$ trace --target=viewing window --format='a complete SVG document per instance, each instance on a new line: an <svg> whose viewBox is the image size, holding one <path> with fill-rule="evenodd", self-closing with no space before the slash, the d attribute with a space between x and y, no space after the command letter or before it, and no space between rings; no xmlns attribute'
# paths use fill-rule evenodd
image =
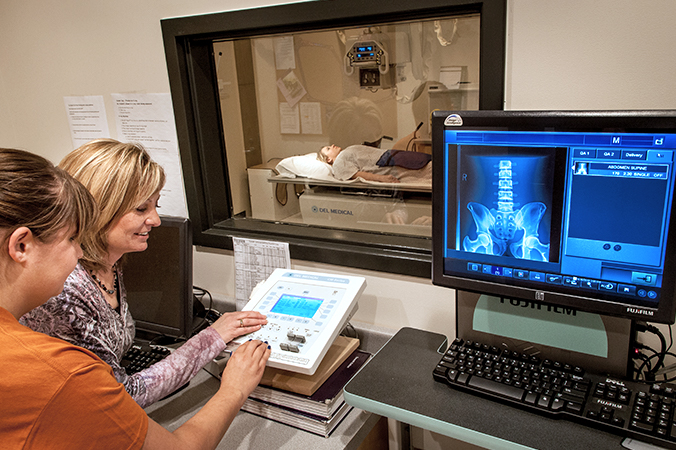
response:
<svg viewBox="0 0 676 450"><path fill-rule="evenodd" d="M429 277L432 204L430 115L433 110L466 110L503 108L505 5L503 1L479 2L470 6L433 0L366 6L355 0L336 2L317 1L162 21L190 217L194 223L194 244L231 249L230 236L288 241L294 258Z"/></svg>

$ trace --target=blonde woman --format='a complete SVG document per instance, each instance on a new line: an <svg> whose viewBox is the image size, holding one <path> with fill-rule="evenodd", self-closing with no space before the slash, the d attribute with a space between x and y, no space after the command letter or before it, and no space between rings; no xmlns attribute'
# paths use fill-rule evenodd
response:
<svg viewBox="0 0 676 450"><path fill-rule="evenodd" d="M123 277L123 254L146 250L149 233L161 223L158 213L160 191L166 181L162 167L152 160L143 148L135 144L123 143L110 139L99 139L83 145L65 157L59 165L86 187L95 199L99 210L99 218L82 244L84 253L78 265L68 278L62 293L24 316L20 321L34 330L46 333L91 350L111 366L117 379L140 406L145 407L171 393L194 377L202 367L220 353L228 342L234 338L257 330L268 321L258 312L237 312L225 314L211 326L190 339L168 357L146 369L128 376L120 363L123 355L132 345L135 333L134 322L127 306Z"/></svg>

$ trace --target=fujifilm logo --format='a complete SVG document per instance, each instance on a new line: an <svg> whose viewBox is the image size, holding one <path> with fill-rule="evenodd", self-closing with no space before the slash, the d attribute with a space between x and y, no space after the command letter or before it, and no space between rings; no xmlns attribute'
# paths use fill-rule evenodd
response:
<svg viewBox="0 0 676 450"><path fill-rule="evenodd" d="M652 316L654 315L654 311L647 310L631 307L627 307L626 312L639 315L646 316Z"/></svg>
<svg viewBox="0 0 676 450"><path fill-rule="evenodd" d="M616 403L601 399L595 399L595 402L598 404L616 409L617 410L623 410L624 408L622 404Z"/></svg>

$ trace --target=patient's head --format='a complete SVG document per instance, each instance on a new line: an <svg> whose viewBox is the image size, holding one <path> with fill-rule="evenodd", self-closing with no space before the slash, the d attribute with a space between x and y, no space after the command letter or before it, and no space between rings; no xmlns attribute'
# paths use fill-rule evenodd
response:
<svg viewBox="0 0 676 450"><path fill-rule="evenodd" d="M332 144L332 145L322 147L318 152L318 157L317 155L318 160L325 162L332 165L338 155L342 150L342 148Z"/></svg>

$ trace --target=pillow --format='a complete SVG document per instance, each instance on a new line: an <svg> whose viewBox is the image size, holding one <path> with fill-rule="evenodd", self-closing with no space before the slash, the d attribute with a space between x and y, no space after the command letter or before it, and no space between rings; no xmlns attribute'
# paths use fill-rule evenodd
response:
<svg viewBox="0 0 676 450"><path fill-rule="evenodd" d="M305 155L289 157L284 159L276 165L276 169L280 176L290 178L294 178L298 176L329 181L334 181L332 166L330 164L317 160L317 153L310 153Z"/></svg>

